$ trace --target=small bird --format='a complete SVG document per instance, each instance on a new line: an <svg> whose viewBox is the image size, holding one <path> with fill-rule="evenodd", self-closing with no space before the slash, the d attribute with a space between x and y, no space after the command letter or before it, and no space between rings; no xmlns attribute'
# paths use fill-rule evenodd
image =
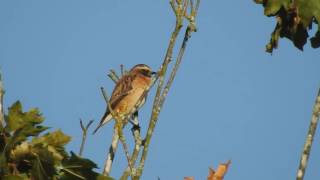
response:
<svg viewBox="0 0 320 180"><path fill-rule="evenodd" d="M128 117L142 107L146 100L148 92L145 92L152 82L152 77L157 73L152 71L150 67L144 64L138 64L133 67L127 74L122 76L118 81L113 91L109 102L111 106L113 112L118 114L122 116ZM101 119L100 123L94 131L93 134L95 134L99 128L113 119L112 115L109 108L108 109L108 105L106 111Z"/></svg>

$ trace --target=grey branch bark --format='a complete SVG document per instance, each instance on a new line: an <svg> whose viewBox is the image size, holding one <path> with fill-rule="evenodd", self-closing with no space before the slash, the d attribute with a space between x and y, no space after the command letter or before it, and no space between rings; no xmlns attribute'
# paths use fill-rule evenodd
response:
<svg viewBox="0 0 320 180"><path fill-rule="evenodd" d="M117 149L119 140L119 136L117 126L115 125L114 131L111 144L109 148L109 149L105 163L103 173L104 175L109 176L109 175L111 171L113 160L114 162L115 153Z"/></svg>
<svg viewBox="0 0 320 180"><path fill-rule="evenodd" d="M311 121L308 132L307 136L301 157L296 179L299 180L303 180L308 162L314 137L316 132L317 126L319 120L320 110L320 87L316 99L315 104L313 109Z"/></svg>

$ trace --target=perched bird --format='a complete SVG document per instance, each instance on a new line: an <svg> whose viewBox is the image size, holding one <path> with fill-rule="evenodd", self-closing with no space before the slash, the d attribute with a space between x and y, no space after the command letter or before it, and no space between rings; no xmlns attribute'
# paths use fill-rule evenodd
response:
<svg viewBox="0 0 320 180"><path fill-rule="evenodd" d="M156 73L152 71L150 67L144 64L138 64L133 67L127 74L122 76L117 83L113 91L109 102L111 106L113 112L118 114L122 116L128 117L142 107L146 100L148 92L144 91L150 86L152 82L152 78ZM113 119L111 112L107 106L106 112L101 119L100 123L94 131L93 134L96 133L99 128Z"/></svg>

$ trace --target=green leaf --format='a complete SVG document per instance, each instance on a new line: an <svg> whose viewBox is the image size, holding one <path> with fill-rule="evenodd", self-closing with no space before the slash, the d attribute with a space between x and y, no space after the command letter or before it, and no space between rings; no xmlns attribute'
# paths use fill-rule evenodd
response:
<svg viewBox="0 0 320 180"><path fill-rule="evenodd" d="M61 160L68 158L68 156L64 149L64 145L68 143L71 138L63 133L59 130L54 132L46 134L42 136L33 138L30 142L23 141L20 145L16 146L11 152L11 156L10 157L13 162L19 165L18 167L19 171L26 172L31 171L36 179L40 179L46 177L53 177L56 173L56 167L61 165Z"/></svg>
<svg viewBox="0 0 320 180"><path fill-rule="evenodd" d="M4 119L6 120L7 128L11 131L13 131L17 129L22 127L23 125L23 121L22 117L23 115L22 110L22 106L20 102L18 101L15 103L10 107L9 106L8 116Z"/></svg>
<svg viewBox="0 0 320 180"><path fill-rule="evenodd" d="M289 7L290 3L291 0L267 0L264 5L265 8L264 13L267 16L273 16L277 14L281 7L283 7L287 9Z"/></svg>
<svg viewBox="0 0 320 180"><path fill-rule="evenodd" d="M44 119L38 109L34 108L27 112L23 112L21 103L18 101L17 101L10 107L9 108L8 114L5 119L6 121L7 126L6 129L8 129L10 131L14 131L23 127L26 125L36 125L42 123Z"/></svg>
<svg viewBox="0 0 320 180"><path fill-rule="evenodd" d="M6 151L6 153L10 152L15 146L26 140L30 136L35 136L39 134L41 132L49 128L41 126L32 126L28 124L26 124L26 125L18 129L14 132L12 136L7 138Z"/></svg>
<svg viewBox="0 0 320 180"><path fill-rule="evenodd" d="M68 143L71 139L71 137L64 134L61 130L56 130L58 131L48 133L43 136L34 138L32 141L33 144L39 144L37 143L47 144L56 147L62 147Z"/></svg>
<svg viewBox="0 0 320 180"><path fill-rule="evenodd" d="M318 21L319 23L320 19L320 1L318 0L296 0L296 3L298 15L300 18L302 22L306 29L309 26L312 21L312 18L315 17Z"/></svg>
<svg viewBox="0 0 320 180"><path fill-rule="evenodd" d="M15 161L19 161L25 159L25 155L26 156L30 154L32 154L32 149L31 144L27 143L29 142L24 142L19 145L15 147L15 149L11 151L11 155L10 158Z"/></svg>
<svg viewBox="0 0 320 180"><path fill-rule="evenodd" d="M269 44L267 44L266 49L267 52L272 53L274 48L275 50L278 46L278 40L284 37L292 41L295 46L302 51L309 37L309 32L313 24L317 24L320 22L320 0L298 0L294 1L290 0L255 0L255 2L264 6L265 15L270 16L274 16L276 19L276 25L274 30L271 36ZM320 47L320 33L315 33L315 36L310 38L312 48L316 48ZM318 32L320 31L320 26L318 25Z"/></svg>

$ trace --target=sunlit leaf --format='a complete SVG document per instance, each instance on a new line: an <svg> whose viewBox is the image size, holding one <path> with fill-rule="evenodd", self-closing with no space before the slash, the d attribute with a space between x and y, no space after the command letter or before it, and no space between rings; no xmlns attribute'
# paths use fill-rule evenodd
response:
<svg viewBox="0 0 320 180"><path fill-rule="evenodd" d="M216 171L214 169L210 168L209 169L209 174L207 180L223 180L226 173L228 169L231 162L232 161L228 161L228 162L223 164L219 164L219 165Z"/></svg>
<svg viewBox="0 0 320 180"><path fill-rule="evenodd" d="M255 2L263 5L265 15L270 16L276 17L276 25L274 30L271 35L270 42L266 46L266 51L272 53L274 49L278 48L278 42L280 38L287 38L293 42L294 46L301 50L302 50L308 39L310 35L309 34L312 25L317 25L320 21L320 0L298 0L294 1L288 0L255 0ZM317 33L312 37L310 39L311 45L314 49L320 47L320 33ZM320 26L318 25L318 32L320 31Z"/></svg>

